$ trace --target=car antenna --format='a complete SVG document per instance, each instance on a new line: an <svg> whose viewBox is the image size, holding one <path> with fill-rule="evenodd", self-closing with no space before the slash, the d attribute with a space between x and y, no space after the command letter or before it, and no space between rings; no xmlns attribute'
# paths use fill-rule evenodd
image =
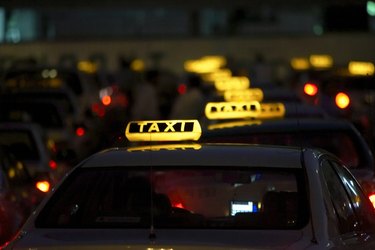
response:
<svg viewBox="0 0 375 250"><path fill-rule="evenodd" d="M297 115L297 128L298 138L300 149L300 162L302 167L304 171L303 171L305 179L305 180L309 180L308 179L306 168L306 165L304 155L305 150L304 147L302 139L302 133L300 121L300 119ZM315 244L317 244L316 233L314 223L312 219L312 210L310 205L309 208L310 206L309 212L310 222L311 220L312 237L311 242ZM308 198L308 203L310 204L310 189L309 185L306 185L307 196ZM298 114L298 109L297 105L293 106L295 107L296 114Z"/></svg>

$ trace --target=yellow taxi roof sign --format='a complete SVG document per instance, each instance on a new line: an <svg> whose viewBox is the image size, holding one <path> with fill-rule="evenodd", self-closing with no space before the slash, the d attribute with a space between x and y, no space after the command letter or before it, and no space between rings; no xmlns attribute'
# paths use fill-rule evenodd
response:
<svg viewBox="0 0 375 250"><path fill-rule="evenodd" d="M133 121L128 123L125 131L125 135L129 141L178 141L191 140L195 141L199 139L202 132L201 127L198 120L160 120L138 121Z"/></svg>
<svg viewBox="0 0 375 250"><path fill-rule="evenodd" d="M310 64L307 58L303 57L295 57L291 59L290 63L293 69L296 70L306 70L310 68Z"/></svg>
<svg viewBox="0 0 375 250"><path fill-rule="evenodd" d="M261 110L260 103L257 101L252 101L250 102L210 102L206 104L205 109L205 114L208 119L228 119L249 118L254 118L258 116Z"/></svg>
<svg viewBox="0 0 375 250"><path fill-rule="evenodd" d="M241 90L248 89L250 86L250 81L248 77L244 76L233 76L233 77L222 79L215 81L215 87L218 91L235 90Z"/></svg>
<svg viewBox="0 0 375 250"><path fill-rule="evenodd" d="M349 61L348 69L351 75L374 75L375 69L374 64L370 62L358 61L351 61L350 63Z"/></svg>
<svg viewBox="0 0 375 250"><path fill-rule="evenodd" d="M258 117L258 119L279 118L280 118L284 117L285 113L285 107L283 103L279 103L277 102L275 103L260 103L261 112L260 113Z"/></svg>
<svg viewBox="0 0 375 250"><path fill-rule="evenodd" d="M333 60L332 56L325 54L313 54L315 55L310 55L309 60L311 65L316 68L329 68L333 66Z"/></svg>
<svg viewBox="0 0 375 250"><path fill-rule="evenodd" d="M264 95L262 89L258 88L247 88L249 89L239 90L228 90L224 92L224 100L228 102L237 101L262 101Z"/></svg>

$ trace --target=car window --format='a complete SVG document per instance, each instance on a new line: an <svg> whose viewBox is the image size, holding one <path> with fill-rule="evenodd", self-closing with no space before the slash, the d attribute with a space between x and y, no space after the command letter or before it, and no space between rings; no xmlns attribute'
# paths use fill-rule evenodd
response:
<svg viewBox="0 0 375 250"><path fill-rule="evenodd" d="M353 205L345 189L341 180L334 169L330 162L326 159L321 162L321 170L322 176L330 197L331 202L337 217L339 233L343 234L358 231L358 221L354 210Z"/></svg>
<svg viewBox="0 0 375 250"><path fill-rule="evenodd" d="M17 159L22 160L39 160L41 156L38 154L36 142L32 135L29 131L25 131L14 129L16 130L9 130L0 130L0 144L7 146L9 150Z"/></svg>
<svg viewBox="0 0 375 250"><path fill-rule="evenodd" d="M118 168L102 168L80 169L75 171L56 192L37 218L36 227L76 227L80 228L95 227L112 227L141 228L150 227L152 221L155 227L162 228L267 229L297 229L302 227L308 222L308 211L304 180L302 170L278 169L252 169L229 167L225 169L211 168L201 166L197 168L185 167L174 168L160 167L147 168L140 166L134 169Z"/></svg>
<svg viewBox="0 0 375 250"><path fill-rule="evenodd" d="M375 214L372 206L369 200L363 192L363 191L357 182L349 172L346 168L341 167L336 161L331 163L334 167L340 177L343 184L350 198L357 216L362 228L367 230L375 228Z"/></svg>

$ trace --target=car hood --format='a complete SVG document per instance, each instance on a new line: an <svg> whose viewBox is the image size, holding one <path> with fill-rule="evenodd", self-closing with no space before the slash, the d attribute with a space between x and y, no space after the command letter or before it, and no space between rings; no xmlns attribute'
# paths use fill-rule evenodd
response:
<svg viewBox="0 0 375 250"><path fill-rule="evenodd" d="M305 247L311 243L308 238L303 236L303 230L286 230L282 231L274 230L183 230L156 230L154 240L150 239L150 230L140 229L129 230L117 229L92 229L88 230L80 229L66 230L48 229L46 230L35 230L32 232L24 233L19 239L14 242L14 249L55 249L148 249L227 249L286 249L292 245L294 246Z"/></svg>

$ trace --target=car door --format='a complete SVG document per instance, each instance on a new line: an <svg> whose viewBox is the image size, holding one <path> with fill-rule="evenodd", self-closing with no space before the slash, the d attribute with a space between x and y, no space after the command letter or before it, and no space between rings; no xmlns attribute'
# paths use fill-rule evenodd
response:
<svg viewBox="0 0 375 250"><path fill-rule="evenodd" d="M375 214L370 202L355 178L350 173L341 163L331 158L327 157L322 159L320 164L322 176L328 196L326 207L328 211L332 213L330 226L335 228L331 232L330 238L334 244L340 249L375 249Z"/></svg>

